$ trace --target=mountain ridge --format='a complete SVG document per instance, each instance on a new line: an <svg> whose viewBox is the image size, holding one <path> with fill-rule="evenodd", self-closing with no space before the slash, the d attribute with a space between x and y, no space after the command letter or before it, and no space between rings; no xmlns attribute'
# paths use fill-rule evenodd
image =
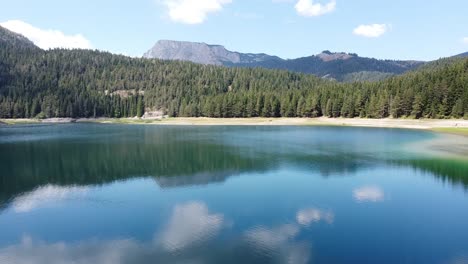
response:
<svg viewBox="0 0 468 264"><path fill-rule="evenodd" d="M264 53L244 53L228 50L222 45L199 42L160 40L153 47L144 54L143 58L156 58L164 60L169 60L190 61L196 63L208 65L214 65L230 67L239 67L277 69L316 75L321 78L334 80L342 82L371 81L377 81L385 79L395 75L399 75L431 63L414 60L381 60L373 58L359 57L356 53L336 52L331 52L326 50L318 54L294 59L285 59ZM34 43L25 37L0 26L0 44L11 46L25 50L35 49L40 50ZM465 52L448 58L462 58L468 56L468 52ZM174 50L177 51L174 55Z"/></svg>
<svg viewBox="0 0 468 264"><path fill-rule="evenodd" d="M189 61L200 64L233 67L259 67L271 69L280 69L309 74L313 74L319 77L341 81L372 80L380 80L390 76L397 75L416 68L424 64L425 62L413 60L381 60L372 58L360 57L355 53L337 52L331 52L326 50L319 54L292 59L284 59L277 56L261 53L244 53L228 50L222 45L199 42L160 40L149 50L142 56L145 58L154 58L166 60L172 60ZM354 78L359 75L361 78Z"/></svg>

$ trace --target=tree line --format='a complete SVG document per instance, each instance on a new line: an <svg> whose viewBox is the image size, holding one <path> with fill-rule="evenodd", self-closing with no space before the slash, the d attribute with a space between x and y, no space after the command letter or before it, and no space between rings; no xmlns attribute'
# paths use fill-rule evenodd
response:
<svg viewBox="0 0 468 264"><path fill-rule="evenodd" d="M87 50L64 50L60 49L45 51L28 47L22 48L0 42L0 118L99 117L141 117L145 111L160 110L173 117L308 117L356 117L379 118L393 117L428 118L468 118L468 59L446 59L414 71L378 82L341 83L318 78L312 75L257 68L230 68L175 61L164 61L153 59L132 58L103 52Z"/></svg>

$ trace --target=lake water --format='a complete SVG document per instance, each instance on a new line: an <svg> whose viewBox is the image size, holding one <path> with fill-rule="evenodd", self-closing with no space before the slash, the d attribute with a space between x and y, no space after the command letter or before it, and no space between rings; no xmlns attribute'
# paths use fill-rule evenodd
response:
<svg viewBox="0 0 468 264"><path fill-rule="evenodd" d="M46 264L65 263L362 263L468 263L468 161L461 159L437 157L423 150L415 151L417 143L430 141L440 136L429 132L395 129L325 127L185 127L130 125L63 124L59 125L25 125L0 127L0 263L42 263Z"/></svg>

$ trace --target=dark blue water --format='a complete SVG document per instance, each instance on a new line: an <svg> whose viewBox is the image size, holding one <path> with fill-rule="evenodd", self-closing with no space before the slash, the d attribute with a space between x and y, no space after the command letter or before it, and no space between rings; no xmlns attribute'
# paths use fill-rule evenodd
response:
<svg viewBox="0 0 468 264"><path fill-rule="evenodd" d="M468 163L463 159L451 159L424 154L424 151L410 152L412 144L431 140L439 136L428 132L394 129L325 127L182 127L66 124L60 125L7 126L0 128L0 263L268 263L468 263Z"/></svg>

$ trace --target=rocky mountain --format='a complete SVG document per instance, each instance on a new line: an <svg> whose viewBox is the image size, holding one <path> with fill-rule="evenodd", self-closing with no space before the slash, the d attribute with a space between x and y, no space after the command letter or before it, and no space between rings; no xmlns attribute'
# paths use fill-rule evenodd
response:
<svg viewBox="0 0 468 264"><path fill-rule="evenodd" d="M156 58L166 60L173 60L190 61L196 63L214 65L226 65L247 64L253 64L265 61L270 61L281 60L280 58L263 54L247 54L229 51L220 45L209 45L205 43L187 42L181 41L159 40L154 46L154 47L144 54L143 57L148 58Z"/></svg>
<svg viewBox="0 0 468 264"><path fill-rule="evenodd" d="M199 43L162 40L164 41L158 41L154 47L144 54L144 58L155 58L167 60L176 60L189 61L202 64L222 65L230 67L260 67L272 69L280 69L316 75L320 77L342 81L363 81L367 80L374 81L383 79L393 75L400 74L416 68L425 63L418 61L378 60L377 59L360 57L356 54L339 52L335 53L328 51L324 51L317 55L288 60L265 54L247 54L230 51L222 46Z"/></svg>

